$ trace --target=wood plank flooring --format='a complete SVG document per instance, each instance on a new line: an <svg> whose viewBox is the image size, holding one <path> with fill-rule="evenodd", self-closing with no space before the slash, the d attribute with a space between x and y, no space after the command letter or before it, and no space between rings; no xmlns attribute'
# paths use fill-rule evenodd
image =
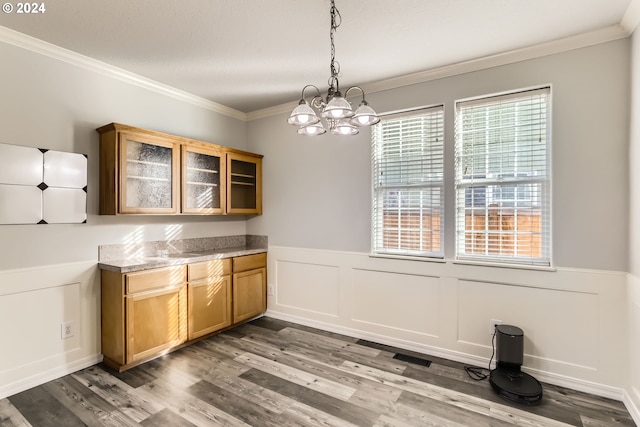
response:
<svg viewBox="0 0 640 427"><path fill-rule="evenodd" d="M41 427L80 426L226 426L400 426L531 426L574 426L595 427L635 425L622 403L546 384L542 404L532 407L513 404L502 399L492 391L488 380L476 381L469 377L460 363L410 352L273 319L263 317L122 373L116 373L101 365L94 366L4 399L0 400L0 427L27 426ZM396 352L432 361L430 366L394 359Z"/></svg>

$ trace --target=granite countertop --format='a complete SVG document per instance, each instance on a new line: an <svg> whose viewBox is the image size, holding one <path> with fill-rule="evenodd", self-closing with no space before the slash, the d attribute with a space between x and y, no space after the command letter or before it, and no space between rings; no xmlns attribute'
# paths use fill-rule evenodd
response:
<svg viewBox="0 0 640 427"><path fill-rule="evenodd" d="M243 235L198 238L110 245L100 246L98 268L121 273L126 273L164 267L249 255L267 252L268 240L266 236Z"/></svg>
<svg viewBox="0 0 640 427"><path fill-rule="evenodd" d="M99 262L98 265L100 269L113 271L121 273L126 273L170 266L180 265L234 257L268 252L266 248L257 248L235 247L233 248L225 248L195 253L175 253L160 257L145 256Z"/></svg>

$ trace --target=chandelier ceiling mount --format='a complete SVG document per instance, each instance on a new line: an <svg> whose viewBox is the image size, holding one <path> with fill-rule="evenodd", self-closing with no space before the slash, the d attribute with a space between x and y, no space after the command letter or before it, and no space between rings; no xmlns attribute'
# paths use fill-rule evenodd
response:
<svg viewBox="0 0 640 427"><path fill-rule="evenodd" d="M331 0L330 14L331 20L330 40L331 46L330 76L328 80L329 87L325 99L321 94L320 89L314 85L306 85L302 90L301 98L298 105L292 112L287 122L298 127L298 133L304 135L319 135L327 132L327 128L331 133L341 135L357 135L360 127L373 125L379 121L379 117L365 99L365 94L362 88L358 86L350 87L343 95L340 90L338 77L340 70L339 64L335 59L335 50L334 35L341 22L341 16L335 5L335 1ZM347 99L350 92L357 89L362 93L362 100L354 113L350 103ZM315 94L308 102L305 97L305 91L311 88L315 89Z"/></svg>

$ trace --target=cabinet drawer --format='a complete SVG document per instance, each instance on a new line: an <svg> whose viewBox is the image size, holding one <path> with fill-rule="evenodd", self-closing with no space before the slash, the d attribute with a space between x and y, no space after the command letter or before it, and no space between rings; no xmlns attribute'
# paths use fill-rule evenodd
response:
<svg viewBox="0 0 640 427"><path fill-rule="evenodd" d="M186 268L182 264L181 266L169 267L150 270L130 273L126 275L126 293L129 294L140 292L156 288L160 288L175 285L179 285L185 282L186 276Z"/></svg>
<svg viewBox="0 0 640 427"><path fill-rule="evenodd" d="M203 279L210 277L215 277L227 275L231 274L231 259L229 258L224 259L201 262L188 265L188 280L191 281Z"/></svg>
<svg viewBox="0 0 640 427"><path fill-rule="evenodd" d="M238 272L256 269L259 268L266 267L266 253L259 253L261 254L250 255L238 257L233 257L233 272Z"/></svg>

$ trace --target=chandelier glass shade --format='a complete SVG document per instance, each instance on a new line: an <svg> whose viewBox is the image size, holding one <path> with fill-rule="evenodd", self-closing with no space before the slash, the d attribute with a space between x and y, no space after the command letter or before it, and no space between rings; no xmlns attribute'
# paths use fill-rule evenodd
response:
<svg viewBox="0 0 640 427"><path fill-rule="evenodd" d="M339 65L335 58L335 52L334 35L341 22L341 16L335 5L335 1L331 0L330 14L331 18L331 29L330 33L331 49L330 74L328 81L329 86L327 95L323 98L319 89L314 85L308 85L303 88L301 98L288 119L288 123L298 127L298 134L313 136L323 134L329 130L332 134L345 135L356 135L359 131L359 127L370 126L378 122L379 118L373 108L366 102L364 91L358 86L349 87L344 96L340 93L338 77L339 71ZM356 89L362 93L362 100L354 112L351 104L347 99L349 92ZM311 88L315 89L315 93L308 102L304 92Z"/></svg>

